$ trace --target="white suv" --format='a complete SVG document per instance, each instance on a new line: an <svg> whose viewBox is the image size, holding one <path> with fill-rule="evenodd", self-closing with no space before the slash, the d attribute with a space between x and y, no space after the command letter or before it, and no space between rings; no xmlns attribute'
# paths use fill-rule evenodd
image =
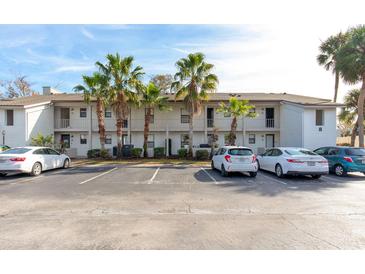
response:
<svg viewBox="0 0 365 274"><path fill-rule="evenodd" d="M232 146L224 146L220 148L215 154L212 159L211 165L212 169L217 169L221 171L222 176L228 176L229 172L248 172L252 178L257 175L258 165L256 160L256 156L251 149L246 147Z"/></svg>

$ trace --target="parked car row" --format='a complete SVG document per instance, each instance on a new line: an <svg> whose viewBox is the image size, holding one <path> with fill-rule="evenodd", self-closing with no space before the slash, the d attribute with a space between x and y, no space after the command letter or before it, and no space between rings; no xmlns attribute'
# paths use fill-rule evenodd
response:
<svg viewBox="0 0 365 274"><path fill-rule="evenodd" d="M11 172L19 172L28 173L34 176L40 175L44 170L48 170L58 168L67 168L70 166L71 162L70 158L66 155L58 152L50 148L44 147L24 147L12 148L7 150L0 153L0 176L4 176Z"/></svg>
<svg viewBox="0 0 365 274"><path fill-rule="evenodd" d="M247 147L227 146L222 146L214 155L211 162L212 169L216 169L220 171L223 176L227 176L231 172L248 172L250 176L255 177L258 169L264 170L275 173L279 178L288 175L309 175L315 179L332 172L339 176L344 176L349 172L361 172L365 175L365 149L361 148L345 147L333 146L335 147L325 147L319 148L313 151L304 148L284 147L271 148L265 151L265 153L256 156L251 149Z"/></svg>

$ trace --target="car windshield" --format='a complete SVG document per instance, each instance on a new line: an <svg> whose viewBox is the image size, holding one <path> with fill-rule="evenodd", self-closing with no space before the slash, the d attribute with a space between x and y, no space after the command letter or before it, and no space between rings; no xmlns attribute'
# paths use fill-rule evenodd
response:
<svg viewBox="0 0 365 274"><path fill-rule="evenodd" d="M10 149L2 152L0 154L23 154L31 150L27 148L12 148L14 149Z"/></svg>
<svg viewBox="0 0 365 274"><path fill-rule="evenodd" d="M285 151L287 154L295 156L296 155L317 155L317 154L309 150L301 149L286 149Z"/></svg>
<svg viewBox="0 0 365 274"><path fill-rule="evenodd" d="M359 148L350 148L345 150L346 154L346 155L355 156L365 156L365 149Z"/></svg>
<svg viewBox="0 0 365 274"><path fill-rule="evenodd" d="M253 154L251 150L250 149L236 148L234 149L230 149L228 153L231 155L236 156L249 156Z"/></svg>

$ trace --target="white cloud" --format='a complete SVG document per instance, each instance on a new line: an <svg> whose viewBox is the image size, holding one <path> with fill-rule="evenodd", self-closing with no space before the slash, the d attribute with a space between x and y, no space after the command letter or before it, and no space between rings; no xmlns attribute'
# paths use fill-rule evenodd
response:
<svg viewBox="0 0 365 274"><path fill-rule="evenodd" d="M75 72L90 71L95 69L95 66L91 65L71 65L69 66L62 66L57 68L54 72Z"/></svg>
<svg viewBox="0 0 365 274"><path fill-rule="evenodd" d="M81 33L86 37L93 40L95 39L94 35L89 31L84 28L81 28Z"/></svg>

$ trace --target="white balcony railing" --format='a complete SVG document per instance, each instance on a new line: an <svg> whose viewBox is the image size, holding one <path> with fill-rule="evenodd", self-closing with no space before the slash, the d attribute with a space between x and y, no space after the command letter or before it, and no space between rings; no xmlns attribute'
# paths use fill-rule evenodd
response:
<svg viewBox="0 0 365 274"><path fill-rule="evenodd" d="M56 119L55 122L55 129L74 129L87 130L88 128L88 124L89 120L85 118L86 119Z"/></svg>
<svg viewBox="0 0 365 274"><path fill-rule="evenodd" d="M266 128L274 128L275 126L275 119L266 119Z"/></svg>

